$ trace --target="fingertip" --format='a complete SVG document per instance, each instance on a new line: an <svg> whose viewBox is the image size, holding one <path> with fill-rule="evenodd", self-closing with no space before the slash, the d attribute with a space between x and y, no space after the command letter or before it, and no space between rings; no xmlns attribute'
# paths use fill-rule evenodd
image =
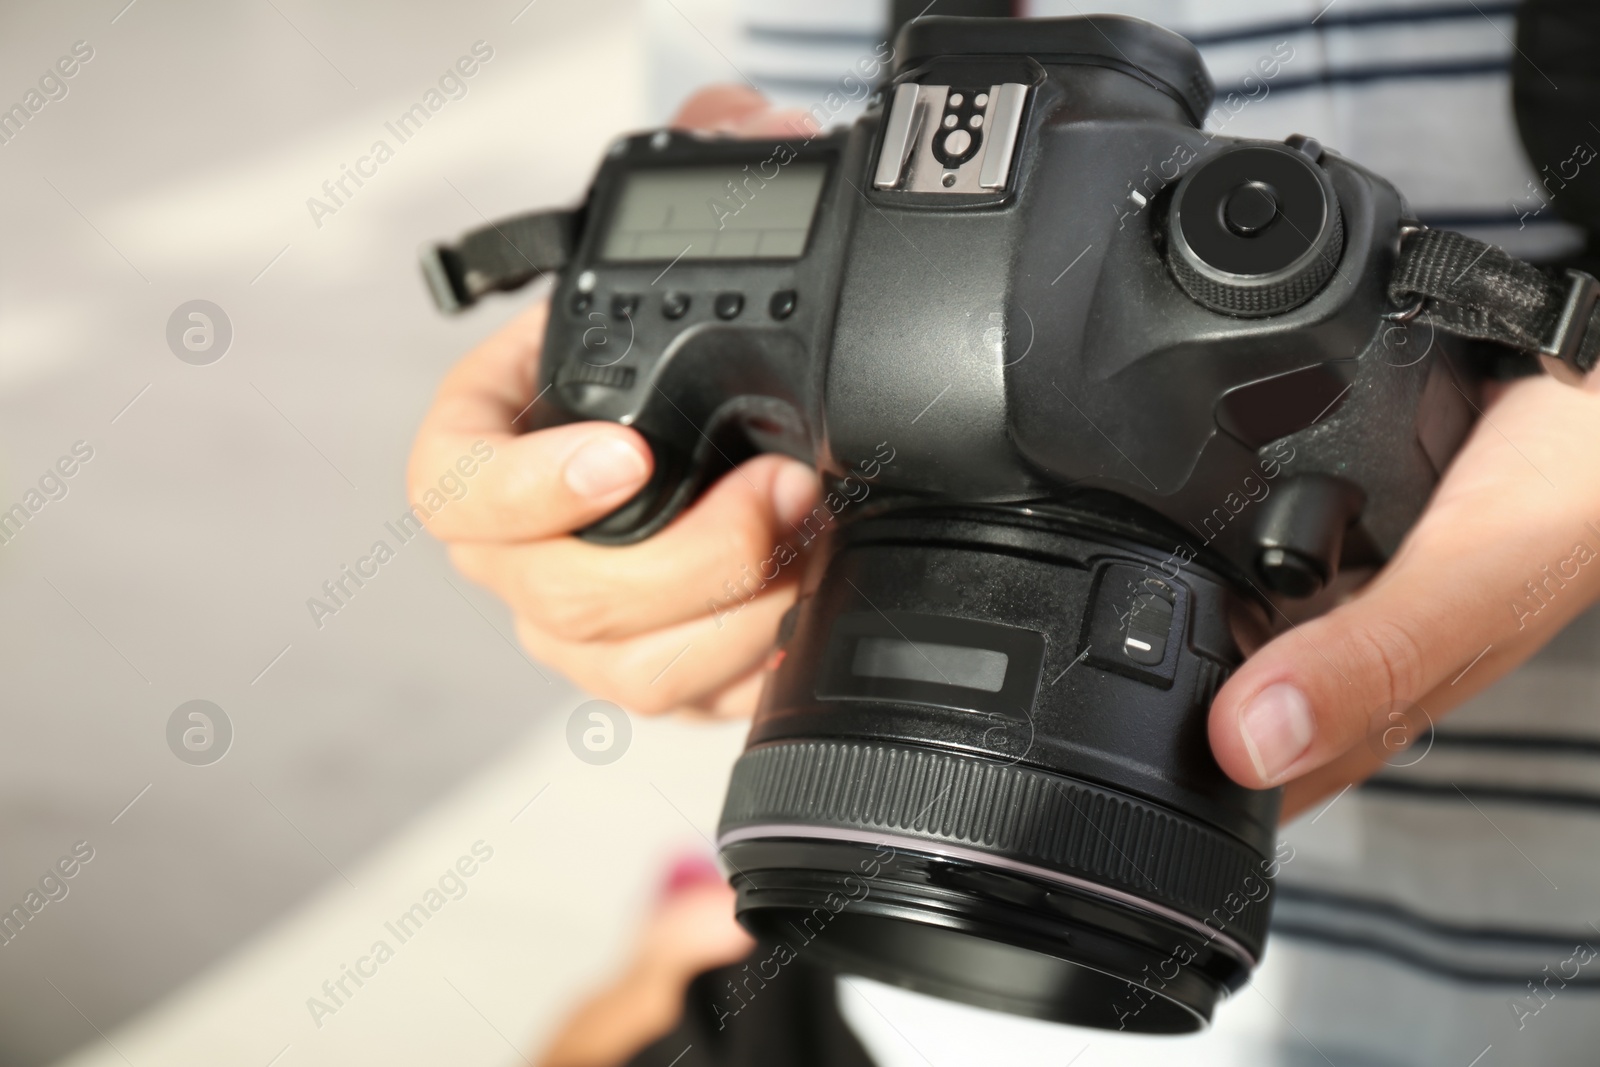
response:
<svg viewBox="0 0 1600 1067"><path fill-rule="evenodd" d="M1208 722L1208 732L1215 759L1229 777L1246 788L1261 789L1277 786L1299 771L1317 739L1317 721L1312 702L1298 684L1282 678L1259 683L1246 691L1229 683L1213 704Z"/></svg>
<svg viewBox="0 0 1600 1067"><path fill-rule="evenodd" d="M549 304L549 297L542 297L532 301L509 321L511 325L520 326L537 326L542 330L548 318Z"/></svg>
<svg viewBox="0 0 1600 1067"><path fill-rule="evenodd" d="M1220 694L1213 703L1208 716L1208 737L1213 757L1224 773L1236 783L1250 789L1259 789L1267 787L1257 773L1245 747L1238 723L1237 708L1227 701L1225 692Z"/></svg>
<svg viewBox="0 0 1600 1067"><path fill-rule="evenodd" d="M746 137L812 137L821 132L815 117L803 109L795 108L754 112L745 116L735 124L734 132Z"/></svg>
<svg viewBox="0 0 1600 1067"><path fill-rule="evenodd" d="M699 850L681 853L671 864L663 877L658 897L664 901L677 896L684 891L706 885L723 885L727 883L720 870L709 856Z"/></svg>
<svg viewBox="0 0 1600 1067"><path fill-rule="evenodd" d="M813 510L820 495L820 486L816 472L810 466L784 456L773 476L771 488L771 503L776 516L782 525L791 526L797 524Z"/></svg>
<svg viewBox="0 0 1600 1067"><path fill-rule="evenodd" d="M649 445L637 431L610 422L586 422L546 428L514 437L496 449L493 479L471 492L455 522L467 524L462 535L476 539L533 540L569 533L609 513L646 485L655 465Z"/></svg>
<svg viewBox="0 0 1600 1067"><path fill-rule="evenodd" d="M478 346L465 362L470 362L475 355L499 363L508 362L516 366L523 366L531 355L535 356L542 348L548 322L549 298L540 298L533 301L508 320Z"/></svg>
<svg viewBox="0 0 1600 1067"><path fill-rule="evenodd" d="M1250 698L1238 712L1236 717L1241 743L1257 778L1265 785L1273 785L1283 780L1291 769L1310 749L1316 735L1316 721L1310 701L1298 687L1288 682L1279 682L1268 686Z"/></svg>
<svg viewBox="0 0 1600 1067"><path fill-rule="evenodd" d="M750 86L733 83L723 83L698 90L685 101L669 124L676 129L711 129L726 124L735 123L767 108L768 102L760 92Z"/></svg>
<svg viewBox="0 0 1600 1067"><path fill-rule="evenodd" d="M579 438L561 460L562 479L569 491L584 501L599 502L630 496L644 486L650 476L653 460L649 447L636 432L617 426L621 433L598 429Z"/></svg>

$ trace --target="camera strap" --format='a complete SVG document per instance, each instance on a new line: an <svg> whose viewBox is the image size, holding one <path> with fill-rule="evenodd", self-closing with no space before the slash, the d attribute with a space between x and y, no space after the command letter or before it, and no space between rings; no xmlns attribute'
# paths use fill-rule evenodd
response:
<svg viewBox="0 0 1600 1067"><path fill-rule="evenodd" d="M1392 302L1406 309L1389 316L1396 321L1419 320L1456 335L1498 343L1539 358L1549 373L1568 381L1581 381L1600 361L1600 284L1590 274L1570 269L1556 275L1510 255L1496 247L1455 232L1408 224L1402 231L1402 246L1387 289ZM514 290L546 272L563 269L572 255L577 213L549 210L504 219L465 234L455 244L429 246L422 251L422 267L435 302L443 312L456 312L472 305L489 292Z"/></svg>
<svg viewBox="0 0 1600 1067"><path fill-rule="evenodd" d="M1390 300L1407 308L1390 316L1396 322L1417 319L1459 336L1495 342L1539 358L1549 373L1570 382L1581 381L1600 360L1600 284L1591 275L1572 269L1556 276L1490 245L1455 232L1411 225L1402 230L1402 248L1388 286Z"/></svg>
<svg viewBox="0 0 1600 1067"><path fill-rule="evenodd" d="M420 254L423 272L436 305L442 311L453 314L471 306L490 291L511 291L546 273L565 267L573 252L577 211L544 211L502 219L465 234L454 244L425 246Z"/></svg>

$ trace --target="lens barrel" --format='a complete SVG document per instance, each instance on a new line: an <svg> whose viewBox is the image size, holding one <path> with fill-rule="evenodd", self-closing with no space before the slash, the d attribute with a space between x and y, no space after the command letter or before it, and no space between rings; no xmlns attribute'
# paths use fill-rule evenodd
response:
<svg viewBox="0 0 1600 1067"><path fill-rule="evenodd" d="M780 654L745 751L735 768L719 831L720 852L738 894L738 918L759 938L840 970L979 1005L1050 1020L1142 1032L1185 1032L1203 1027L1219 998L1243 984L1260 956L1270 909L1278 793L1249 791L1228 780L1210 755L1205 722L1212 696L1241 658L1229 620L1259 609L1178 545L1164 552L1149 529L1068 510L941 506L894 509L844 526L821 555L780 636Z"/></svg>

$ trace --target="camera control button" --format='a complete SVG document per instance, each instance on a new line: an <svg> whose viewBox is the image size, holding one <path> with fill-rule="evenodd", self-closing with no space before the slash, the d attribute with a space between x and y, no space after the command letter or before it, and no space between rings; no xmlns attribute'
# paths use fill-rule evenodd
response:
<svg viewBox="0 0 1600 1067"><path fill-rule="evenodd" d="M691 303L689 295L678 291L669 291L664 295L662 305L662 315L669 320L675 320L684 316L687 312Z"/></svg>
<svg viewBox="0 0 1600 1067"><path fill-rule="evenodd" d="M1178 656L1172 646L1182 638L1187 603L1180 586L1159 570L1144 564L1115 562L1105 566L1099 574L1082 640L1090 664L1165 688L1176 678Z"/></svg>
<svg viewBox="0 0 1600 1067"><path fill-rule="evenodd" d="M1294 134L1285 139L1284 143L1289 147L1301 152L1314 162L1320 162L1324 153L1323 145L1316 139L1302 134Z"/></svg>
<svg viewBox="0 0 1600 1067"><path fill-rule="evenodd" d="M741 293L733 292L724 292L716 295L713 306L714 311L718 318L725 320L732 320L741 314L744 304L744 298Z"/></svg>
<svg viewBox="0 0 1600 1067"><path fill-rule="evenodd" d="M797 292L791 289L776 291L770 299L768 309L772 318L780 321L788 319L796 309L797 303Z"/></svg>
<svg viewBox="0 0 1600 1067"><path fill-rule="evenodd" d="M1248 237L1260 232L1278 217L1278 200L1276 192L1269 184L1258 181L1247 181L1236 187L1229 195L1224 206L1224 220L1228 228L1235 234Z"/></svg>
<svg viewBox="0 0 1600 1067"><path fill-rule="evenodd" d="M1171 589L1158 581L1147 580L1145 587L1134 596L1128 610L1127 622L1122 642L1122 651L1132 662L1146 666L1157 666L1164 660L1168 635L1171 629L1174 596Z"/></svg>
<svg viewBox="0 0 1600 1067"><path fill-rule="evenodd" d="M617 293L613 295L611 303L611 314L614 319L621 320L631 319L637 311L640 301L638 294Z"/></svg>
<svg viewBox="0 0 1600 1067"><path fill-rule="evenodd" d="M1329 173L1300 151L1282 144L1241 143L1220 151L1179 180L1168 206L1166 260L1176 283L1199 304L1221 314L1250 318L1284 314L1314 299L1334 275L1344 250L1344 228L1338 197Z"/></svg>

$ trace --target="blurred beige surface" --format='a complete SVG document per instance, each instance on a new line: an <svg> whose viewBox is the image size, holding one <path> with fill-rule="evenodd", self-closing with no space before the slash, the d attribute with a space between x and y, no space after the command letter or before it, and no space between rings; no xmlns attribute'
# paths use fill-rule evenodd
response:
<svg viewBox="0 0 1600 1067"><path fill-rule="evenodd" d="M670 860L684 850L710 851L726 775L743 739L743 724L712 726L635 719L633 740L621 760L606 766L584 765L567 748L561 727L539 730L356 866L344 868L354 886L338 880L151 1011L64 1061L74 1067L157 1064L202 1067L225 1063L290 1066L364 1063L393 1065L516 1064L542 1041L572 1002L619 964ZM475 845L493 855L446 892L420 928L394 925ZM382 941L394 951L391 959L362 965L373 977L344 983L349 994L331 1015L307 1007L309 999L334 1004L321 985L338 979Z"/></svg>
<svg viewBox="0 0 1600 1067"><path fill-rule="evenodd" d="M431 309L416 269L416 246L531 206L577 199L607 139L640 123L645 104L636 4L610 1L425 4L115 0L0 7L0 102L18 102L80 40L94 53L0 151L0 511L20 501L78 440L94 450L67 486L0 549L0 712L0 902L19 904L57 858L85 840L96 856L0 953L0 1065L35 1065L102 1038L300 908L339 890L400 831L506 752L550 738L582 696L515 650L503 608L453 575L432 539L413 538L320 629L305 606L404 511L403 468L412 433L441 374L464 349L522 306L515 297L448 321ZM235 731L228 755L210 766L188 766L167 747L168 716L195 698L223 708ZM179 361L165 339L169 315L194 298L220 305L233 325L229 351L206 367ZM404 145L385 130L481 40L494 54ZM384 138L395 154L317 226L306 202ZM595 882L632 876L596 855ZM281 1005L297 1019L309 989Z"/></svg>

